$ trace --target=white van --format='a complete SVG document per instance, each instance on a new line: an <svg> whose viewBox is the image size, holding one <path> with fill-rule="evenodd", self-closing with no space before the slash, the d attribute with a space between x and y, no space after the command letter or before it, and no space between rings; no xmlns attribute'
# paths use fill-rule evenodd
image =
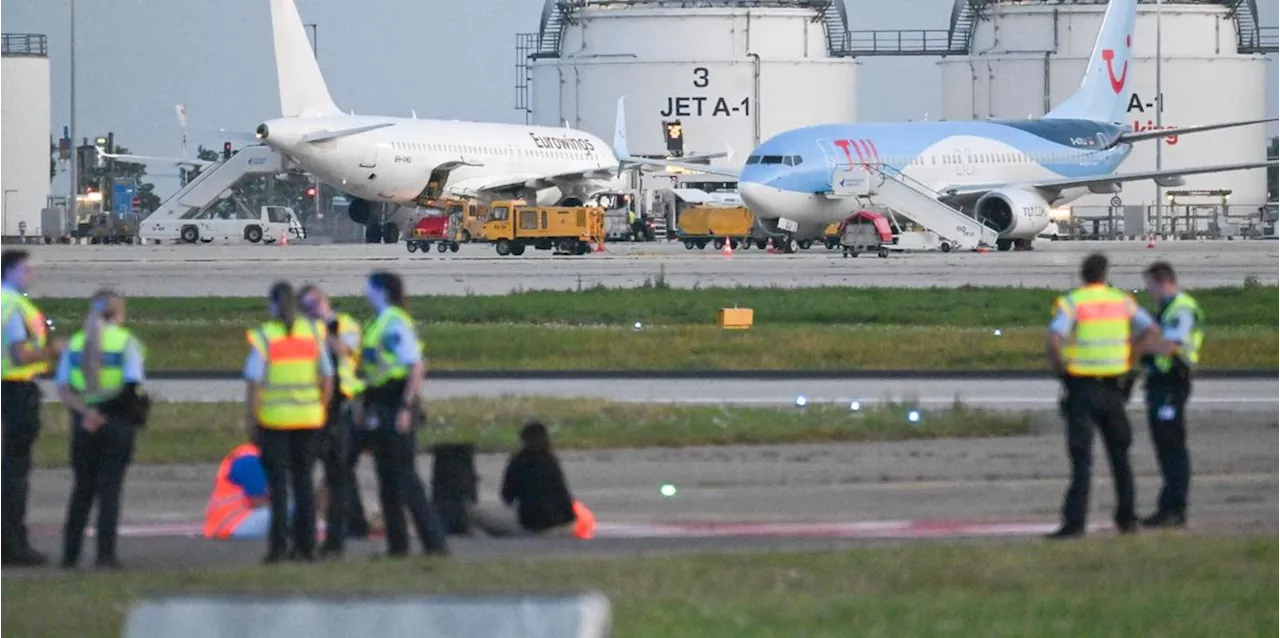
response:
<svg viewBox="0 0 1280 638"><path fill-rule="evenodd" d="M196 243L227 242L274 243L287 234L296 239L305 239L306 233L293 209L286 206L262 206L254 213L244 206L235 205L229 198L223 204L206 210L190 218L152 222L144 220L138 233L144 241Z"/></svg>

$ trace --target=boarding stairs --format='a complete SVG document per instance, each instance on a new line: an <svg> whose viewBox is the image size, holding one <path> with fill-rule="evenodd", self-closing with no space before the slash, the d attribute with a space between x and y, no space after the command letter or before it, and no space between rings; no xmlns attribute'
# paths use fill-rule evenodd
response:
<svg viewBox="0 0 1280 638"><path fill-rule="evenodd" d="M194 219L227 197L247 180L261 175L285 172L283 157L264 145L252 145L240 149L228 159L204 167L198 175L166 200L154 211L144 219L142 223Z"/></svg>
<svg viewBox="0 0 1280 638"><path fill-rule="evenodd" d="M896 168L882 162L833 167L831 178L831 197L848 197L856 200L863 206L879 205L886 207L937 235L957 249L972 250L996 245L998 233L974 218L940 201L938 194L923 184L909 177Z"/></svg>

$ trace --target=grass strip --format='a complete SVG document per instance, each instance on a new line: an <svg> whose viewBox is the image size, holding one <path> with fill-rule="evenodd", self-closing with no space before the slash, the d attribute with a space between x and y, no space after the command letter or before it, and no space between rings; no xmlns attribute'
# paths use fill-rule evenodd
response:
<svg viewBox="0 0 1280 638"><path fill-rule="evenodd" d="M1032 431L1028 416L980 410L957 404L949 409L929 411L918 424L906 421L906 405L870 406L856 413L843 406L815 405L801 409L725 406L656 405L609 402L600 400L529 397L506 397L498 400L471 398L436 400L428 403L429 425L419 438L423 445L446 441L475 443L480 452L508 451L516 447L516 429L528 418L539 418L550 426L559 449L594 449L837 441L892 440L956 437L1014 436ZM149 427L138 436L135 460L142 463L216 462L245 438L243 423L244 407L238 403L156 403ZM67 410L57 405L45 405L44 428L35 448L36 463L45 466L59 466L68 464L69 435Z"/></svg>
<svg viewBox="0 0 1280 638"><path fill-rule="evenodd" d="M713 326L680 325L664 326L645 325L639 332L630 326L505 325L425 324L420 327L432 369L457 370L497 369L518 370L677 370L686 369L739 370L959 369L1044 370L1044 327L986 329L933 326L766 325L743 331L726 331ZM131 322L130 328L148 345L148 368L154 370L239 370L247 353L243 326ZM1202 365L1212 369L1276 369L1280 362L1280 335L1273 328L1214 328L1207 337Z"/></svg>
<svg viewBox="0 0 1280 638"><path fill-rule="evenodd" d="M805 553L718 554L546 560L461 562L418 559L396 562L347 561L340 570L325 564L141 573L62 575L39 579L3 580L4 636L119 636L130 605L141 598L193 594L311 593L466 594L600 590L612 600L614 635L636 638L679 636L952 636L956 637L1069 636L1275 636L1277 632L1277 539L1147 536L1063 544L930 544Z"/></svg>
<svg viewBox="0 0 1280 638"><path fill-rule="evenodd" d="M763 287L676 289L659 286L634 289L611 289L600 286L577 291L530 291L497 296L419 296L408 299L409 310L420 322L437 323L486 324L503 323L629 326L636 321L658 325L713 325L718 309L735 306L754 309L756 325L931 325L957 327L1042 327L1048 320L1052 301L1064 291L1047 289L978 287L923 289L896 289L841 287L794 289ZM261 319L266 309L261 298L195 298L139 298L130 300L130 314L141 322L245 325ZM1206 310L1211 328L1258 326L1277 332L1276 318L1280 308L1276 286L1251 285L1191 291ZM82 299L39 299L42 309L53 318L77 325L82 322L87 303ZM335 305L367 320L368 306L362 299L336 298ZM1141 293L1138 297L1152 310L1156 306Z"/></svg>

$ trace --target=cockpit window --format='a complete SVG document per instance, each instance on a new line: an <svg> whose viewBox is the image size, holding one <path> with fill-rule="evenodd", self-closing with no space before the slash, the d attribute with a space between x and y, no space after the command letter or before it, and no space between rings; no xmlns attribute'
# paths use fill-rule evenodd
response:
<svg viewBox="0 0 1280 638"><path fill-rule="evenodd" d="M796 155L792 155L790 156L786 156L784 163L789 166L797 166L801 164L803 160L802 156Z"/></svg>
<svg viewBox="0 0 1280 638"><path fill-rule="evenodd" d="M784 156L778 155L766 155L761 158L761 164L774 165L783 164Z"/></svg>
<svg viewBox="0 0 1280 638"><path fill-rule="evenodd" d="M746 164L751 165L760 163L760 156L756 155L752 155L748 157Z"/></svg>

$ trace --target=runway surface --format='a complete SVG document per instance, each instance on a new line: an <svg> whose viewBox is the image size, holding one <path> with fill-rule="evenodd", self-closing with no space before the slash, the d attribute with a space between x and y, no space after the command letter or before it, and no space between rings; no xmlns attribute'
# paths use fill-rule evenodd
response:
<svg viewBox="0 0 1280 638"><path fill-rule="evenodd" d="M487 559L535 554L568 555L687 551L760 550L971 537L988 538L1026 537L1053 529L1066 481L1067 464L1059 427L1053 426L1034 436L978 440L955 439L869 443L563 452L561 459L573 493L591 507L601 522L601 537L593 541L460 539L453 544L459 559ZM1216 413L1193 419L1190 440L1194 471L1191 499L1192 532L1207 534L1277 534L1277 433L1275 415ZM207 465L132 467L126 487L121 556L132 568L147 569L254 564L264 551L264 541L215 542L194 538L216 467ZM68 469L38 469L33 473L30 518L35 545L55 551L69 487ZM1160 484L1145 423L1136 419L1132 457L1137 475L1140 508L1144 514L1152 507ZM1106 462L1096 459L1091 521L1101 533L1109 533L1113 497ZM505 459L497 454L477 458L482 503L494 503ZM360 465L360 484L368 506L376 507L372 471L367 461ZM354 543L348 561L381 550L380 541ZM663 497L658 488L667 482L677 487L675 496ZM429 460L419 459L423 475L428 476ZM5 569L5 577L22 577L21 571Z"/></svg>
<svg viewBox="0 0 1280 638"><path fill-rule="evenodd" d="M635 287L661 279L673 287L746 286L811 287L819 286L956 287L968 285L1069 288L1078 282L1079 262L1088 251L1101 250L1113 258L1113 283L1139 288L1141 271L1154 259L1169 259L1178 270L1181 283L1187 287L1237 286L1249 276L1264 284L1278 283L1278 244L1272 241L1163 242L1148 250L1143 242L1039 242L1032 252L894 254L885 260L866 256L848 260L821 247L793 255L767 254L758 250L741 250L728 258L712 250L690 251L675 243L608 245L608 252L581 257L554 257L537 250L522 257L499 258L487 245L467 245L455 256L409 254L402 245L298 245L286 247L247 245L100 246L33 246L39 274L32 293L41 296L86 296L102 286L114 287L129 296L259 296L277 278L318 283L334 294L359 295L367 272L381 268L396 270L406 276L410 294L502 294L517 290L542 289L569 290L592 286Z"/></svg>
<svg viewBox="0 0 1280 638"><path fill-rule="evenodd" d="M1056 379L900 379L608 379L588 378L584 379L519 379L488 381L428 379L423 393L428 398L527 396L585 397L631 402L789 405L802 396L810 403L859 401L868 405L888 400L909 401L924 406L948 406L958 400L969 406L1003 410L1054 409L1060 388ZM1280 403L1280 378L1198 379L1192 405L1197 411L1224 410L1275 414ZM242 380L213 380L209 381L152 381L147 386L160 400L183 402L217 402L242 400L244 389ZM53 400L53 387L45 384L46 399ZM1134 391L1133 405L1141 403L1141 391Z"/></svg>

